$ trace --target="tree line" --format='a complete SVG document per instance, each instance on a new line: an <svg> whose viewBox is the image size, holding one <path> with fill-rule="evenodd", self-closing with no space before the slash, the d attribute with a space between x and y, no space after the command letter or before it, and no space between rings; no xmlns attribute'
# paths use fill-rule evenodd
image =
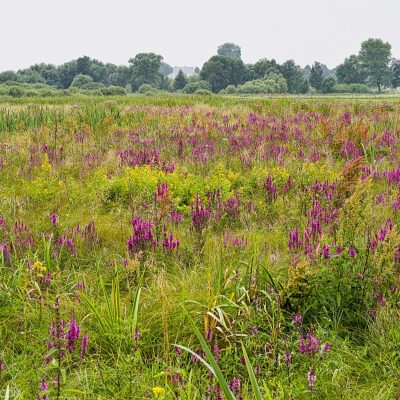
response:
<svg viewBox="0 0 400 400"><path fill-rule="evenodd" d="M362 43L358 55L351 55L333 70L317 61L311 66L302 67L296 64L294 60L288 60L281 64L272 59L263 58L253 64L245 64L241 57L241 47L233 43L226 43L218 47L217 54L205 62L201 70L197 68L195 75L188 77L180 70L174 79L169 78L173 68L163 61L163 56L152 53L141 53L130 59L128 65L117 65L103 62L84 56L57 66L42 63L17 71L7 71L0 73L0 84L13 82L21 84L46 85L59 89L72 89L88 91L98 91L102 94L120 94L128 92L138 92L143 93L159 91L194 93L271 93L299 93L316 92L320 93L381 91L385 89L400 87L400 61L392 57L390 44L380 39L368 39Z"/></svg>

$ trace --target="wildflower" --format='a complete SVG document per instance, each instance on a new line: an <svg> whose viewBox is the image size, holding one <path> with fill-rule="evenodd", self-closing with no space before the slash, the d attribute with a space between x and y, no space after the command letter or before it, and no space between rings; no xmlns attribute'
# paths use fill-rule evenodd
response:
<svg viewBox="0 0 400 400"><path fill-rule="evenodd" d="M213 352L216 362L219 362L220 360L220 349L218 345L216 345L218 344L214 345Z"/></svg>
<svg viewBox="0 0 400 400"><path fill-rule="evenodd" d="M79 326L73 318L69 323L69 329L66 335L67 342L65 347L69 350L68 351L72 353L74 351L75 347L75 342L79 339L80 335L80 324Z"/></svg>
<svg viewBox="0 0 400 400"><path fill-rule="evenodd" d="M88 344L88 334L86 333L82 338L81 346L81 350L80 357L82 358L86 355Z"/></svg>
<svg viewBox="0 0 400 400"><path fill-rule="evenodd" d="M138 341L140 339L141 335L139 330L137 329L136 328L133 335L133 339L136 341Z"/></svg>
<svg viewBox="0 0 400 400"><path fill-rule="evenodd" d="M43 378L40 383L39 387L41 391L47 391L48 389L48 385L47 383Z"/></svg>
<svg viewBox="0 0 400 400"><path fill-rule="evenodd" d="M154 397L157 398L161 395L164 394L165 390L164 388L157 386L155 387L153 387L152 390Z"/></svg>
<svg viewBox="0 0 400 400"><path fill-rule="evenodd" d="M197 194L194 202L191 207L192 209L191 215L192 223L193 228L200 234L207 225L209 221L211 214L210 212L204 205L200 200L199 196Z"/></svg>
<svg viewBox="0 0 400 400"><path fill-rule="evenodd" d="M233 377L233 378L229 384L229 386L233 393L236 394L239 392L241 384L240 380L241 379L237 377Z"/></svg>
<svg viewBox="0 0 400 400"><path fill-rule="evenodd" d="M328 343L326 343L323 347L323 352L326 353L331 349L331 345Z"/></svg>
<svg viewBox="0 0 400 400"><path fill-rule="evenodd" d="M307 376L308 385L310 392L313 392L315 384L317 377L315 373L314 369L310 368L308 371Z"/></svg>
<svg viewBox="0 0 400 400"><path fill-rule="evenodd" d="M294 323L299 326L302 324L302 315L300 314L296 314L294 317Z"/></svg>
<svg viewBox="0 0 400 400"><path fill-rule="evenodd" d="M272 202L277 200L277 189L276 185L273 184L272 178L269 174L265 179L264 184L264 188L266 192L266 199L267 203L272 203Z"/></svg>
<svg viewBox="0 0 400 400"><path fill-rule="evenodd" d="M58 215L56 213L52 213L50 217L50 220L53 226L55 226L57 224L58 220Z"/></svg>
<svg viewBox="0 0 400 400"><path fill-rule="evenodd" d="M250 333L253 335L257 335L259 332L257 327L256 326L252 326L250 329Z"/></svg>
<svg viewBox="0 0 400 400"><path fill-rule="evenodd" d="M175 249L178 250L180 243L181 242L177 239L174 239L174 237L173 233L170 233L170 235L168 237L166 233L164 233L164 237L162 241L162 245L164 253L165 252L171 252Z"/></svg>
<svg viewBox="0 0 400 400"><path fill-rule="evenodd" d="M353 248L351 248L350 247L349 252L350 257L355 257L356 255L356 250Z"/></svg>
<svg viewBox="0 0 400 400"><path fill-rule="evenodd" d="M36 261L33 265L32 269L36 274L37 278L43 278L44 276L44 272L46 271L46 267L44 266L42 262L38 261Z"/></svg>
<svg viewBox="0 0 400 400"><path fill-rule="evenodd" d="M291 365L292 355L291 353L287 351L284 355L284 361L286 362L288 369Z"/></svg>

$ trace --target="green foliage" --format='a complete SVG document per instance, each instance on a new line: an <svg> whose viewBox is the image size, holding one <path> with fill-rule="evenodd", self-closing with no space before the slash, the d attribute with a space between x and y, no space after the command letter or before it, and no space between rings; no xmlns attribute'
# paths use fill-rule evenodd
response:
<svg viewBox="0 0 400 400"><path fill-rule="evenodd" d="M328 77L323 80L321 88L322 93L333 93L335 88L336 82L335 78L331 77Z"/></svg>
<svg viewBox="0 0 400 400"><path fill-rule="evenodd" d="M198 89L193 93L196 95L206 96L214 94L212 92L212 91L205 89Z"/></svg>
<svg viewBox="0 0 400 400"><path fill-rule="evenodd" d="M183 92L190 94L194 93L198 90L202 89L206 90L211 91L212 89L211 85L207 82L203 80L199 80L194 82L190 82L183 88Z"/></svg>
<svg viewBox="0 0 400 400"><path fill-rule="evenodd" d="M365 84L347 84L341 83L343 84L336 84L332 90L336 93L370 93L371 91L370 87Z"/></svg>
<svg viewBox="0 0 400 400"><path fill-rule="evenodd" d="M295 64L294 60L288 60L280 66L280 71L287 83L287 91L290 93L306 93L308 90L308 85L306 80L303 75L303 71L302 71L301 67Z"/></svg>
<svg viewBox="0 0 400 400"><path fill-rule="evenodd" d="M175 91L184 89L184 88L187 84L187 78L186 76L180 68L178 74L174 80L173 86Z"/></svg>
<svg viewBox="0 0 400 400"><path fill-rule="evenodd" d="M201 79L207 81L212 87L213 92L217 93L229 85L237 85L242 83L245 78L245 66L241 60L226 56L213 56L204 64L200 74Z"/></svg>
<svg viewBox="0 0 400 400"><path fill-rule="evenodd" d="M241 59L241 47L233 43L224 43L218 47L217 54L221 56L227 56L232 57L237 59Z"/></svg>
<svg viewBox="0 0 400 400"><path fill-rule="evenodd" d="M380 39L372 39L362 42L359 58L362 66L365 70L368 78L368 83L377 87L380 92L384 86L385 87L391 86L390 85L393 75L389 65L391 57L391 46L388 42L384 42Z"/></svg>
<svg viewBox="0 0 400 400"><path fill-rule="evenodd" d="M71 87L83 88L87 85L94 83L92 77L88 75L78 74L80 75L76 75L71 84Z"/></svg>
<svg viewBox="0 0 400 400"><path fill-rule="evenodd" d="M393 78L391 83L393 88L395 88L400 87L400 60L394 59L393 59L391 63L391 67Z"/></svg>
<svg viewBox="0 0 400 400"><path fill-rule="evenodd" d="M310 85L318 91L322 90L322 86L324 78L324 74L322 64L318 62L315 62L311 68L309 80Z"/></svg>
<svg viewBox="0 0 400 400"><path fill-rule="evenodd" d="M339 83L350 84L356 83L357 84L365 84L367 77L367 73L362 65L359 57L355 55L351 55L350 57L345 59L345 61L336 68L336 75Z"/></svg>
<svg viewBox="0 0 400 400"><path fill-rule="evenodd" d="M272 73L267 74L264 79L260 79L252 81L249 81L242 85L238 85L236 89L236 93L243 94L262 94L285 93L287 90L287 86L286 81L280 73L270 72Z"/></svg>
<svg viewBox="0 0 400 400"><path fill-rule="evenodd" d="M161 79L159 71L161 66L162 56L151 53L139 53L133 58L128 61L131 65L132 74L131 85L133 91L137 91L143 84L147 84L151 85L156 88L160 86Z"/></svg>
<svg viewBox="0 0 400 400"><path fill-rule="evenodd" d="M138 93L143 94L156 93L157 91L157 89L151 85L146 83L140 86L138 90Z"/></svg>

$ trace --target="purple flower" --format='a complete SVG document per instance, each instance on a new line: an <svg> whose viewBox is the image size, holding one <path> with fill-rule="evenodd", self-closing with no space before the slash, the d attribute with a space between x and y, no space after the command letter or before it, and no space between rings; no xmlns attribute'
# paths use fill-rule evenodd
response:
<svg viewBox="0 0 400 400"><path fill-rule="evenodd" d="M241 384L240 379L237 377L233 377L233 378L230 383L229 386L233 393L236 394L239 392Z"/></svg>
<svg viewBox="0 0 400 400"><path fill-rule="evenodd" d="M53 226L55 226L57 224L58 220L58 215L55 213L53 213L52 215L51 213L50 220Z"/></svg>
<svg viewBox="0 0 400 400"><path fill-rule="evenodd" d="M294 323L299 326L300 325L302 324L302 318L301 314L296 314L294 317Z"/></svg>
<svg viewBox="0 0 400 400"><path fill-rule="evenodd" d="M310 368L308 371L307 376L308 386L310 391L313 392L315 384L317 377L315 373L314 369Z"/></svg>
<svg viewBox="0 0 400 400"><path fill-rule="evenodd" d="M47 383L43 378L40 383L39 387L41 391L47 391L48 389L48 385Z"/></svg>
<svg viewBox="0 0 400 400"><path fill-rule="evenodd" d="M350 257L355 257L356 255L356 250L353 248L351 248L350 247L349 252Z"/></svg>
<svg viewBox="0 0 400 400"><path fill-rule="evenodd" d="M82 358L86 355L88 344L88 334L86 333L82 338L81 346L81 350L80 357Z"/></svg>
<svg viewBox="0 0 400 400"><path fill-rule="evenodd" d="M331 345L328 343L326 343L323 347L323 352L326 353L331 349Z"/></svg>

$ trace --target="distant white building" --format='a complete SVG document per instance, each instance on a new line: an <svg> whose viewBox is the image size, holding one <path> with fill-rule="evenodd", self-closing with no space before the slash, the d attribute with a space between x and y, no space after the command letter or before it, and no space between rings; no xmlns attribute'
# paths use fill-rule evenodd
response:
<svg viewBox="0 0 400 400"><path fill-rule="evenodd" d="M185 67L173 67L173 72L167 76L171 79L174 79L178 74L180 69L181 70L182 70L184 74L188 77L195 75L196 75L195 68L196 67L189 67L183 66Z"/></svg>

